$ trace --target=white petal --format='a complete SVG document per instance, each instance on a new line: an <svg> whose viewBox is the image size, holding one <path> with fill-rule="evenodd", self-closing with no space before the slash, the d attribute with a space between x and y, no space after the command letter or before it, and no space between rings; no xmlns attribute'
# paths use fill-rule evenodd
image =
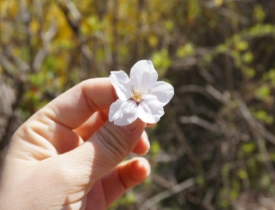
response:
<svg viewBox="0 0 275 210"><path fill-rule="evenodd" d="M138 61L131 69L130 74L130 78L133 86L138 87L136 88L141 88L146 91L153 87L156 82L158 78L158 75L151 61L149 60L140 60L142 61Z"/></svg>
<svg viewBox="0 0 275 210"><path fill-rule="evenodd" d="M163 116L164 112L162 104L157 100L153 98L149 98L151 99L146 99L139 104L138 109L138 116L143 122L150 123L154 123L158 122L161 116Z"/></svg>
<svg viewBox="0 0 275 210"><path fill-rule="evenodd" d="M172 98L174 94L174 90L173 86L167 83L162 81L158 81L150 91L148 95L151 94L157 97L157 99L163 106L167 104Z"/></svg>
<svg viewBox="0 0 275 210"><path fill-rule="evenodd" d="M135 121L137 118L138 109L136 104L134 101L130 100L122 101L124 100L118 99L112 104L111 103L109 114L109 121L114 122L115 126L116 125L122 126L127 125Z"/></svg>
<svg viewBox="0 0 275 210"><path fill-rule="evenodd" d="M110 77L109 76L111 84L113 85L119 98L123 100L126 100L130 98L131 96L131 92L132 88L131 81L128 76L124 71L112 71Z"/></svg>

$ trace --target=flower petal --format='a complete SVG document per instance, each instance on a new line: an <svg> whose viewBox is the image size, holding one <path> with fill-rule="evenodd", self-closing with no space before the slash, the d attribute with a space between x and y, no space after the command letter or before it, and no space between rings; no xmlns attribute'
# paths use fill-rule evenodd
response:
<svg viewBox="0 0 275 210"><path fill-rule="evenodd" d="M158 75L151 61L149 60L140 60L142 61L138 61L131 69L130 74L130 78L133 86L138 87L136 88L141 88L146 91L153 87L156 82L158 78Z"/></svg>
<svg viewBox="0 0 275 210"><path fill-rule="evenodd" d="M115 89L117 94L120 99L125 100L129 99L131 96L131 81L128 76L124 71L112 71L110 77L110 81L113 86Z"/></svg>
<svg viewBox="0 0 275 210"><path fill-rule="evenodd" d="M151 94L157 97L157 99L163 106L167 104L170 101L174 94L174 90L173 86L168 83L162 81L158 81L150 91L148 95Z"/></svg>
<svg viewBox="0 0 275 210"><path fill-rule="evenodd" d="M162 104L157 100L153 98L148 98L150 99L146 99L139 104L138 109L138 117L143 121L147 123L154 123L158 122L161 116L163 116L164 112Z"/></svg>
<svg viewBox="0 0 275 210"><path fill-rule="evenodd" d="M135 121L137 118L138 109L136 104L134 101L130 100L122 101L124 100L118 99L112 104L111 103L109 114L109 121L114 122L115 126L116 125L122 126L127 125Z"/></svg>

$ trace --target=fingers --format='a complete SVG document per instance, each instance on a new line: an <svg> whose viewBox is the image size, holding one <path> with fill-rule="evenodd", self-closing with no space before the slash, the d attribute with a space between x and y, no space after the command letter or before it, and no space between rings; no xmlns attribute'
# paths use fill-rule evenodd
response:
<svg viewBox="0 0 275 210"><path fill-rule="evenodd" d="M78 128L86 121L90 118L93 113L105 113L106 116L111 103L117 99L112 86L108 78L102 78L98 79L92 79L84 81L61 95L40 110L21 126L15 134L13 140L18 145L23 148L22 153L32 153L39 154L31 146L32 144L36 148L42 148L45 155L36 158L40 160L56 154L61 154L77 147L83 140L71 130ZM105 123L101 121L96 121L100 118L95 116L95 120L91 127L95 130ZM32 143L27 145L26 142Z"/></svg>
<svg viewBox="0 0 275 210"><path fill-rule="evenodd" d="M102 180L102 184L105 194L106 202L108 207L117 199L125 193L128 189L133 187L141 183L149 176L150 172L150 166L147 160L143 158L136 158L134 159L129 161L121 164L117 167L116 171L114 171L107 176Z"/></svg>
<svg viewBox="0 0 275 210"><path fill-rule="evenodd" d="M150 172L150 166L147 160L143 158L134 158L134 159L124 162L120 164L112 171L99 182L97 182L93 188L89 193L87 197L87 204L86 209L105 209L110 206L113 202L125 193L128 189L133 187L141 183L149 176ZM99 192L103 192L105 200L100 200L100 196Z"/></svg>
<svg viewBox="0 0 275 210"><path fill-rule="evenodd" d="M148 137L146 131L143 131L142 135L140 139L135 147L132 152L139 155L143 155L147 153L150 148L150 145Z"/></svg>
<svg viewBox="0 0 275 210"><path fill-rule="evenodd" d="M73 131L76 133L85 141L93 135L95 131L96 131L105 124L105 123L108 119L107 115L100 111L96 112L87 120L79 127Z"/></svg>
<svg viewBox="0 0 275 210"><path fill-rule="evenodd" d="M107 113L110 106L116 99L116 95L115 94L112 86L108 78L99 78L87 80L77 85L64 93L51 102L42 109L36 113L34 118L38 118L44 116L72 130L77 128L81 125L95 112L100 110Z"/></svg>
<svg viewBox="0 0 275 210"><path fill-rule="evenodd" d="M88 180L88 183L84 183L89 186L93 185L96 181L100 179L108 173L114 168L134 149L138 142L146 125L141 120L137 120L130 125L124 126L117 126L112 123L108 121L85 142L81 145L73 150L64 154L63 159L64 157L69 165L69 169L67 169L72 171L72 168L78 168L75 170L73 170L79 178L79 180ZM81 172L78 167L81 162Z"/></svg>
<svg viewBox="0 0 275 210"><path fill-rule="evenodd" d="M107 119L107 117L104 113L100 112L96 112L80 127L75 130L76 133L81 136L84 141L85 141L89 138L102 126L103 126ZM150 145L148 137L146 131L144 131L140 139L135 147L132 152L139 155L143 155L147 153L147 152L150 148Z"/></svg>

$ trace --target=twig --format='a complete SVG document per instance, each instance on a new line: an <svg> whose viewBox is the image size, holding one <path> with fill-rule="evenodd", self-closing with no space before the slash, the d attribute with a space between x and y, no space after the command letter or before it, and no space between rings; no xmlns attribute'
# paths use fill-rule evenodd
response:
<svg viewBox="0 0 275 210"><path fill-rule="evenodd" d="M275 172L272 161L266 148L265 142L263 138L262 137L266 138L268 140L272 143L275 144L275 139L274 135L265 129L264 126L255 119L250 112L248 108L244 102L240 97L241 96L237 95L238 100L239 108L244 118L250 126L250 129L257 143L260 153L273 182L275 182Z"/></svg>
<svg viewBox="0 0 275 210"><path fill-rule="evenodd" d="M240 23L244 24L248 23L249 19L246 17L235 12L234 11L227 8L220 8L218 11L220 14L230 19L234 20L238 20Z"/></svg>
<svg viewBox="0 0 275 210"><path fill-rule="evenodd" d="M67 21L78 40L80 40L79 48L83 59L83 61L82 63L87 70L90 70L92 65L93 55L92 51L89 49L88 45L85 44L85 40L83 36L81 35L80 30L81 13L78 10L73 1L69 0L61 0L58 2L61 10L65 16ZM94 71L92 73L93 75L91 76L95 76L96 75ZM62 2L65 4L64 6L62 3ZM70 64L69 67L71 66Z"/></svg>
<svg viewBox="0 0 275 210"><path fill-rule="evenodd" d="M3 67L5 74L11 78L13 78L13 71L14 67L13 66L9 61L4 55L0 53L0 63Z"/></svg>
<svg viewBox="0 0 275 210"><path fill-rule="evenodd" d="M168 189L155 195L147 200L146 201L139 209L142 210L146 210L151 208L157 203L162 200L180 192L187 189L196 184L196 179L194 178L190 178L180 183L175 185Z"/></svg>
<svg viewBox="0 0 275 210"><path fill-rule="evenodd" d="M24 82L20 81L22 82L19 81L17 85L17 92L16 99L12 106L13 113L12 111L12 113L8 119L8 120L4 133L0 142L0 151L2 151L8 144L11 137L11 130L14 123L16 119L15 112L15 111L18 107L21 101L22 95L23 97L24 89Z"/></svg>
<svg viewBox="0 0 275 210"><path fill-rule="evenodd" d="M204 95L209 96L209 95L205 88L201 86L197 85L183 85L185 86L180 86L182 87L178 88L177 92L181 93L181 94L190 92L194 92L199 93Z"/></svg>
<svg viewBox="0 0 275 210"><path fill-rule="evenodd" d="M208 85L205 87L197 85L185 85L178 88L177 92L178 92L182 94L184 93L191 92L199 93L206 96L206 97L210 98L209 96L213 97L214 98L223 104L226 104L228 102L229 98L229 97L221 93L215 88L211 85Z"/></svg>
<svg viewBox="0 0 275 210"><path fill-rule="evenodd" d="M211 188L210 187L207 191L202 203L205 208L209 210L214 210L214 208L211 204L211 200L213 199L214 195L214 190Z"/></svg>
<svg viewBox="0 0 275 210"><path fill-rule="evenodd" d="M79 34L80 28L79 29L79 25L81 18L81 16L79 12L72 1L70 0L60 0L59 2L58 0L59 6L61 10L64 14L67 20L67 21L73 30L75 34ZM71 14L71 17L73 18L70 18L69 14ZM65 5L61 4L64 3Z"/></svg>
<svg viewBox="0 0 275 210"><path fill-rule="evenodd" d="M5 55L0 55L3 57L1 58L7 61L5 62L10 62L6 59L10 59L12 63L15 63L18 68L23 72L26 73L30 70L30 66L24 61L19 57L14 55L12 52L12 51L11 47L7 47L3 50L4 54ZM11 68L11 64L5 67L10 68ZM7 56L7 58L4 57Z"/></svg>
<svg viewBox="0 0 275 210"><path fill-rule="evenodd" d="M73 2L70 0L63 0L70 12L73 17L74 21L75 20L78 24L81 19L81 15L80 13Z"/></svg>
<svg viewBox="0 0 275 210"><path fill-rule="evenodd" d="M204 171L202 165L200 161L197 157L188 143L183 132L182 132L180 127L177 122L176 119L170 111L169 117L170 115L171 126L172 128L175 132L177 139L181 142L185 152L187 156L190 160L196 167L196 168L200 174L201 175L203 176L204 175Z"/></svg>
<svg viewBox="0 0 275 210"><path fill-rule="evenodd" d="M275 136L270 132L259 122L253 117L246 105L241 99L238 95L237 97L239 98L238 101L239 108L244 118L252 128L259 132L259 133L269 141L274 144L275 144Z"/></svg>
<svg viewBox="0 0 275 210"><path fill-rule="evenodd" d="M173 184L162 177L156 174L153 174L152 177L154 182L160 185L165 188L167 188L167 189L172 187L173 185Z"/></svg>
<svg viewBox="0 0 275 210"><path fill-rule="evenodd" d="M50 45L50 41L53 39L57 32L57 28L55 24L53 23L52 23L49 29L49 30L44 33L41 34L41 38L43 42L43 46L37 53L34 58L33 63L33 69L36 73L37 72L39 71L44 60L48 54L49 53Z"/></svg>
<svg viewBox="0 0 275 210"><path fill-rule="evenodd" d="M30 30L30 28L23 25L15 25L17 24L7 20L4 20L1 16L0 18L0 22L4 24L2 25L7 28L9 28L13 30L18 32L27 34L31 36L32 36L36 35Z"/></svg>
<svg viewBox="0 0 275 210"><path fill-rule="evenodd" d="M180 117L180 122L184 124L195 124L211 131L216 133L225 134L226 136L233 137L237 137L242 140L244 141L248 141L249 139L249 135L241 133L237 131L233 131L228 128L223 128L215 124L209 122L196 116L192 116L188 117L189 116L183 116L185 117Z"/></svg>
<svg viewBox="0 0 275 210"><path fill-rule="evenodd" d="M256 140L260 153L260 154L269 174L269 175L271 179L273 184L275 181L275 172L274 167L268 152L266 147L265 142L261 135L252 128L251 127L251 132L252 132L254 137Z"/></svg>
<svg viewBox="0 0 275 210"><path fill-rule="evenodd" d="M215 98L223 104L227 104L227 103L229 100L229 96L228 96L224 94L223 94L211 85L207 85L206 87L206 91Z"/></svg>

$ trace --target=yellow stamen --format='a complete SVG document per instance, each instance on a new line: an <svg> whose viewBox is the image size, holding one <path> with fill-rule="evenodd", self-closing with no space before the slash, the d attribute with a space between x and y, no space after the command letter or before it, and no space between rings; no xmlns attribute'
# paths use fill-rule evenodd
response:
<svg viewBox="0 0 275 210"><path fill-rule="evenodd" d="M132 92L132 99L138 103L142 101L143 99L143 91L141 90L139 90L135 87L133 87Z"/></svg>

